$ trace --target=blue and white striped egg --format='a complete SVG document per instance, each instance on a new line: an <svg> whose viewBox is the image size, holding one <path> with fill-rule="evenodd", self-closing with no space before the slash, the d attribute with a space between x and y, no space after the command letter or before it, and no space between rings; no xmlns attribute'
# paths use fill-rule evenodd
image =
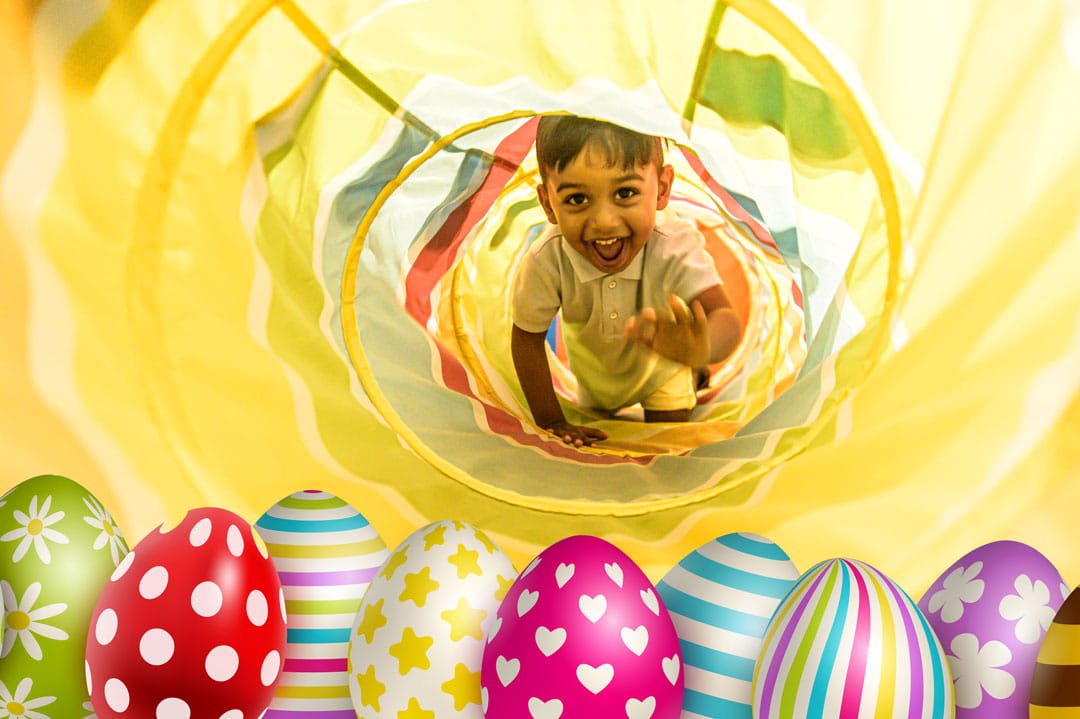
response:
<svg viewBox="0 0 1080 719"><path fill-rule="evenodd" d="M388 556L387 546L365 517L343 500L326 492L307 490L290 495L268 509L255 524L255 530L264 541L284 591L287 620L287 643L283 671L264 719L332 719L353 714L348 685L348 650L352 627L364 593Z"/></svg>
<svg viewBox="0 0 1080 719"><path fill-rule="evenodd" d="M762 536L745 533L731 533L718 538L691 552L667 573L656 587L672 618L679 638L685 667L684 719L721 716L743 719L751 719L752 681L754 667L768 623L774 611L799 574L789 557L779 546Z"/></svg>
<svg viewBox="0 0 1080 719"><path fill-rule="evenodd" d="M799 578L770 620L754 675L753 716L757 719L880 717L904 717L908 719L952 719L954 713L953 685L943 649L919 608L899 586L873 567L852 559L832 559L818 564Z"/></svg>

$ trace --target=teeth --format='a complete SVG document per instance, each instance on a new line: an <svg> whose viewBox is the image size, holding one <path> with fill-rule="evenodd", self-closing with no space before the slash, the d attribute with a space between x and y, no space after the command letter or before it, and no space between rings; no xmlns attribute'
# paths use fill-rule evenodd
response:
<svg viewBox="0 0 1080 719"><path fill-rule="evenodd" d="M606 240L598 240L594 241L595 245L605 246L609 246L620 240L620 238L614 238Z"/></svg>

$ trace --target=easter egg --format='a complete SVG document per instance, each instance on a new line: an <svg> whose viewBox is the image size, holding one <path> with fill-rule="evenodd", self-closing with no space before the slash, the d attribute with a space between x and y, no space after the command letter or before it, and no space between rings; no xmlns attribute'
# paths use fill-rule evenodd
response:
<svg viewBox="0 0 1080 719"><path fill-rule="evenodd" d="M90 713L84 673L85 642L94 604L111 574L129 550L109 511L93 494L71 479L48 474L25 480L0 497L0 592L3 602L3 638L0 649L0 709L14 705L53 717L82 717Z"/></svg>
<svg viewBox="0 0 1080 719"><path fill-rule="evenodd" d="M1068 592L1060 574L1050 561L1034 548L1016 541L998 541L981 546L960 558L935 581L923 596L920 605L944 648L952 671L958 718L998 719L1027 718L1030 685L1042 639Z"/></svg>
<svg viewBox="0 0 1080 719"><path fill-rule="evenodd" d="M733 533L725 535L694 550L669 571L657 585L657 590L673 619L686 669L683 714L684 719L719 716L750 719L752 715L752 682L754 670L768 623L781 600L799 576L795 565L781 548L766 538L749 533Z"/></svg>
<svg viewBox="0 0 1080 719"><path fill-rule="evenodd" d="M274 566L258 545L249 524L236 514L216 507L190 510L177 527L167 530L161 527L145 536L120 564L101 593L94 610L87 639L85 677L97 719L192 718L255 719L268 706L281 668L286 641L284 600Z"/></svg>
<svg viewBox="0 0 1080 719"><path fill-rule="evenodd" d="M349 651L349 686L355 712L364 719L383 719L455 717L482 719L480 673L484 641L500 603L515 575L510 559L483 532L459 521L440 521L424 526L407 537L391 554L369 586L358 611Z"/></svg>
<svg viewBox="0 0 1080 719"><path fill-rule="evenodd" d="M627 717L631 719L674 719L680 716L683 687L682 661L674 625L653 584L626 554L603 539L590 536L571 536L543 550L514 583L500 607L484 653L481 677L486 719L553 719L559 717Z"/></svg>
<svg viewBox="0 0 1080 719"><path fill-rule="evenodd" d="M753 716L759 719L810 717L818 719L847 719L853 717L905 717L909 719L943 719L953 716L952 686L944 653L921 611L900 587L873 567L857 560L834 559L820 563L801 576L783 599L768 626L753 680Z"/></svg>
<svg viewBox="0 0 1080 719"><path fill-rule="evenodd" d="M1041 644L1031 682L1029 715L1031 719L1044 719L1057 718L1080 719L1080 590L1073 589L1058 610Z"/></svg>
<svg viewBox="0 0 1080 719"><path fill-rule="evenodd" d="M362 596L388 555L386 545L368 521L345 501L325 492L310 490L289 495L267 510L255 524L255 531L261 536L276 570L284 592L287 616L287 640L282 675L264 719L333 719L354 714L348 686L348 652L351 633Z"/></svg>

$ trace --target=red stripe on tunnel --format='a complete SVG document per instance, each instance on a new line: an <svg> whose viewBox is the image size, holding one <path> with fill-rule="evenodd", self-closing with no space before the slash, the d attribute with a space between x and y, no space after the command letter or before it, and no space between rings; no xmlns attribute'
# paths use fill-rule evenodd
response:
<svg viewBox="0 0 1080 719"><path fill-rule="evenodd" d="M453 265L459 249L472 227L488 213L506 185L531 149L535 138L537 118L533 118L505 138L497 147L495 155L505 161L493 164L479 190L452 211L444 224L421 250L405 278L405 309L421 326L425 326L431 315L431 294L435 286Z"/></svg>
<svg viewBox="0 0 1080 719"><path fill-rule="evenodd" d="M694 153L682 148L682 154L694 171L705 182L707 187L721 202L727 212L738 221L746 225L761 244L779 252L771 233L746 211L727 191L722 185L713 178L698 157Z"/></svg>

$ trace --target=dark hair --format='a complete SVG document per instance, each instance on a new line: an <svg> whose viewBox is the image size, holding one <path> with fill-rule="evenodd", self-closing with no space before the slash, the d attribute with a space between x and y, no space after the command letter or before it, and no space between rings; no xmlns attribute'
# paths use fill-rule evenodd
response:
<svg viewBox="0 0 1080 719"><path fill-rule="evenodd" d="M536 152L541 178L546 180L546 169L551 168L559 173L568 165L589 145L603 153L609 168L620 163L627 169L655 162L658 172L663 164L663 148L661 138L654 136L644 135L608 122L572 115L545 115L540 118L537 129Z"/></svg>

